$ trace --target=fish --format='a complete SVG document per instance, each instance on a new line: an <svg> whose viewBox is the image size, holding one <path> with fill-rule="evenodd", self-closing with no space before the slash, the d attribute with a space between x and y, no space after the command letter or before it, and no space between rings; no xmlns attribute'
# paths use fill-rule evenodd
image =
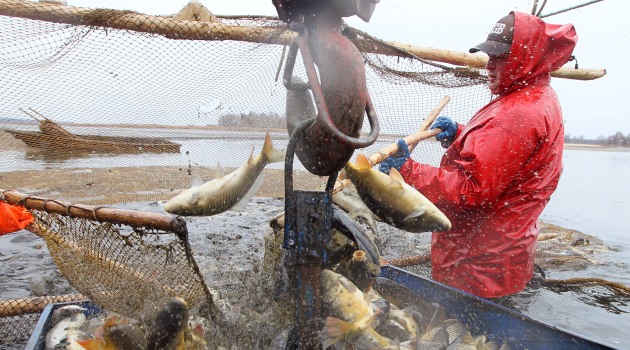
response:
<svg viewBox="0 0 630 350"><path fill-rule="evenodd" d="M376 331L380 334L392 340L401 342L410 340L412 338L410 334L403 325L396 321L391 319L387 319L376 327Z"/></svg>
<svg viewBox="0 0 630 350"><path fill-rule="evenodd" d="M435 205L413 187L405 183L399 172L393 168L388 175L372 168L368 158L362 154L357 154L356 163L348 162L345 167L346 174L355 186L359 195L370 210L385 222L397 228L410 232L446 231L451 229L451 222Z"/></svg>
<svg viewBox="0 0 630 350"><path fill-rule="evenodd" d="M50 324L55 325L60 321L71 316L75 314L81 313L87 309L80 306L72 304L73 305L66 305L58 308L53 311L50 321Z"/></svg>
<svg viewBox="0 0 630 350"><path fill-rule="evenodd" d="M484 336L477 337L473 337L470 332L466 332L456 339L455 339L453 343L449 344L446 349L451 350L484 350L485 338Z"/></svg>
<svg viewBox="0 0 630 350"><path fill-rule="evenodd" d="M374 331L371 327L380 311L373 311L369 298L350 281L342 275L336 273L330 270L324 269L321 274L322 302L325 306L329 315L326 319L326 324L322 333L322 345L325 350L335 344L342 341L355 343L365 335L370 342L379 347L391 345L389 341Z"/></svg>
<svg viewBox="0 0 630 350"><path fill-rule="evenodd" d="M420 328L414 317L416 313L421 319L423 316L417 309L413 307L408 307L402 310L398 309L391 309L387 317L391 320L395 321L401 325L413 337L417 337L420 333Z"/></svg>
<svg viewBox="0 0 630 350"><path fill-rule="evenodd" d="M373 287L377 292L397 307L405 309L410 307L414 309L413 318L421 330L429 329L435 324L442 322L446 317L445 309L438 304L428 302L406 287L399 283L389 279L381 277L377 277Z"/></svg>
<svg viewBox="0 0 630 350"><path fill-rule="evenodd" d="M145 350L147 341L143 332L126 321L115 317L109 317L105 322L101 328L96 332L94 337L88 339L78 340L77 343L87 350L117 350L121 349L130 350Z"/></svg>
<svg viewBox="0 0 630 350"><path fill-rule="evenodd" d="M189 312L187 303L184 299L177 297L173 297L167 302L150 322L147 328L147 343L146 350L164 350L179 349L185 347L184 335L187 325Z"/></svg>
<svg viewBox="0 0 630 350"><path fill-rule="evenodd" d="M260 186L263 180L262 171L267 164L284 161L285 157L285 151L274 149L269 132L267 133L261 153L255 157L252 152L246 164L225 176L219 163L217 169L218 177L204 184L198 174L193 175L192 187L183 191L165 203L164 210L168 213L185 216L206 216L215 215L229 210L242 211Z"/></svg>
<svg viewBox="0 0 630 350"><path fill-rule="evenodd" d="M54 325L47 334L45 342L47 348L53 348L58 345L67 338L68 333L68 329L76 328L80 328L84 324L86 320L86 316L81 312L72 315L72 316L63 319Z"/></svg>
<svg viewBox="0 0 630 350"><path fill-rule="evenodd" d="M83 341L94 338L91 335L77 328L68 328L67 331L67 337L60 343L53 348L56 350L84 350L87 349L80 344Z"/></svg>
<svg viewBox="0 0 630 350"><path fill-rule="evenodd" d="M345 187L340 191L332 195L332 202L347 212L350 217L356 220L362 219L370 228L373 232L377 232L376 219L375 215L365 204L356 193L356 191L350 187Z"/></svg>

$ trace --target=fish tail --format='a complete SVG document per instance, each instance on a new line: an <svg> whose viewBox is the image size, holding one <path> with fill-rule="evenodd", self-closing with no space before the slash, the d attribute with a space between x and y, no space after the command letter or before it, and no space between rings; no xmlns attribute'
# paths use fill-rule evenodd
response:
<svg viewBox="0 0 630 350"><path fill-rule="evenodd" d="M266 134L264 143L262 151L263 156L267 159L269 163L280 162L285 160L285 151L274 149L270 135L268 131Z"/></svg>
<svg viewBox="0 0 630 350"><path fill-rule="evenodd" d="M353 324L334 317L328 317L326 321L326 325L322 341L323 348L326 349L336 343L340 341L343 336L352 332L356 328Z"/></svg>

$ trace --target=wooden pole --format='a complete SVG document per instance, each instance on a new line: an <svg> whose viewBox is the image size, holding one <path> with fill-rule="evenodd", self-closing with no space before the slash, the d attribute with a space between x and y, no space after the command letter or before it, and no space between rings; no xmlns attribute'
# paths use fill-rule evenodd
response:
<svg viewBox="0 0 630 350"><path fill-rule="evenodd" d="M420 141L425 140L434 136L442 131L439 129L435 129L428 131L427 130L439 114L450 100L450 96L445 96L432 111L414 134L409 135L403 138L409 147L410 152L412 152ZM388 157L397 152L398 148L397 142L395 142L378 151L368 158L372 167ZM351 183L350 179L340 178L335 184L332 193L334 194L340 191Z"/></svg>
<svg viewBox="0 0 630 350"><path fill-rule="evenodd" d="M0 301L0 318L23 315L24 314L41 313L47 305L51 303L78 301L87 299L83 294L69 294L69 295L47 296L38 297L21 299L17 299Z"/></svg>
<svg viewBox="0 0 630 350"><path fill-rule="evenodd" d="M65 24L105 27L161 35L173 39L202 40L227 40L286 45L297 35L285 28L274 28L259 26L245 26L229 25L224 23L177 20L170 17L145 15L136 12L106 9L95 9L21 0L0 0L0 15L18 17ZM488 58L483 54L472 54L464 52L452 51L395 42L384 42L388 47L381 45L374 45L374 42L359 35L353 42L362 52L404 57L404 53L390 47L408 52L422 59L475 68L484 68ZM554 77L581 80L591 80L603 77L606 73L606 69L595 69L585 68L575 69L564 67L550 74Z"/></svg>
<svg viewBox="0 0 630 350"><path fill-rule="evenodd" d="M438 104L421 125L417 131L418 132L427 131L437 117L441 112L446 105L450 102L450 96L445 96ZM410 153L414 152L416 145L417 147L418 142L414 143L408 144Z"/></svg>
<svg viewBox="0 0 630 350"><path fill-rule="evenodd" d="M0 199L14 205L21 205L27 208L36 210L45 211L57 214L118 224L128 225L134 227L144 227L176 233L180 233L185 226L185 222L174 215L112 208L87 206L82 204L74 204L55 200L51 200L27 195L14 190L6 190L0 189L1 194Z"/></svg>

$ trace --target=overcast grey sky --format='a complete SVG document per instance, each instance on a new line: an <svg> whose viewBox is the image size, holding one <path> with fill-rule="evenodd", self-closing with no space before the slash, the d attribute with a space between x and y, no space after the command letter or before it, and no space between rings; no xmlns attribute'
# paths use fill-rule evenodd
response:
<svg viewBox="0 0 630 350"><path fill-rule="evenodd" d="M630 135L630 114L628 106L629 97L625 89L630 77L627 61L630 57L629 28L624 24L630 9L630 2L623 0L606 0L544 19L552 23L573 23L580 39L574 52L581 68L605 68L608 73L605 77L592 81L582 81L562 79L553 79L552 84L559 96L563 108L566 133L576 136L582 135L587 138L595 138L601 135L607 136L619 131ZM483 41L495 21L513 10L531 13L534 0L482 0L476 1L460 0L421 1L417 0L380 0L370 22L366 23L355 17L347 20L349 24L382 39L424 46L461 51L467 51L469 47ZM182 0L68 0L68 5L97 8L125 9L153 15L174 14L189 1ZM213 13L221 15L277 15L271 0L223 0L217 1L201 0ZM588 2L588 0L548 0L543 14L552 12Z"/></svg>

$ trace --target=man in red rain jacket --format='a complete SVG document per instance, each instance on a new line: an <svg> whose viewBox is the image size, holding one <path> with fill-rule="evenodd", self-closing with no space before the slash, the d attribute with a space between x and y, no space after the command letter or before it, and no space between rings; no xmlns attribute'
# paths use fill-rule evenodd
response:
<svg viewBox="0 0 630 350"><path fill-rule="evenodd" d="M550 85L550 72L559 68L569 60L577 41L577 35L573 26L548 24L534 16L518 12L513 12L496 23L486 41L469 50L473 52L482 51L489 55L487 66L489 89L496 98L476 113L466 126L457 124L445 117L438 118L433 126L443 130L437 137L447 149L438 168L410 160L406 144L399 142L400 152L382 162L381 171L386 172L393 167L398 169L407 183L419 190L447 215L454 226L449 232L433 232L431 254L433 279L481 297L495 298L521 291L532 276L539 224L538 218L557 186L562 169L562 157L564 132L561 108L557 97Z"/></svg>

